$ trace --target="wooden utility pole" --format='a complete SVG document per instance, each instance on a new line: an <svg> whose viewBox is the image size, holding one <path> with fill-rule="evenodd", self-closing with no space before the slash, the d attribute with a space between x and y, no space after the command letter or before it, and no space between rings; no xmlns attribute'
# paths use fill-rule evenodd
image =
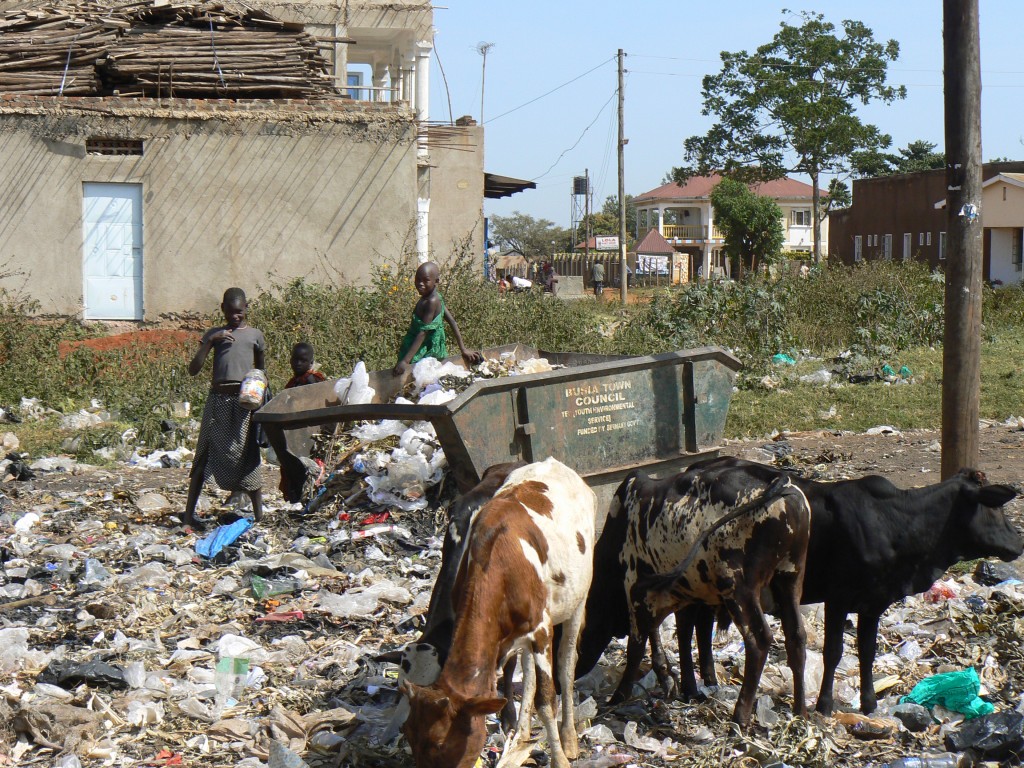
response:
<svg viewBox="0 0 1024 768"><path fill-rule="evenodd" d="M977 467L979 462L980 337L982 301L983 233L981 218L982 177L981 170L979 0L943 0L943 11L945 140L947 193L946 198L946 243L945 317L942 395L942 478L950 477L963 467Z"/></svg>
<svg viewBox="0 0 1024 768"><path fill-rule="evenodd" d="M619 222L620 286L620 298L623 305L627 304L627 294L628 274L626 256L626 206L624 172L624 147L626 143L624 132L624 49L618 49L618 188Z"/></svg>

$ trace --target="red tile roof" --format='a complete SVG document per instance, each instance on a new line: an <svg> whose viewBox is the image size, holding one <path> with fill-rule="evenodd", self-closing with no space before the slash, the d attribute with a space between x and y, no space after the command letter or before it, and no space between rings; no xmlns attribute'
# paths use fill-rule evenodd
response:
<svg viewBox="0 0 1024 768"><path fill-rule="evenodd" d="M650 254L654 255L663 254L673 254L675 250L660 233L655 227L646 233L635 246L632 250L638 254Z"/></svg>
<svg viewBox="0 0 1024 768"><path fill-rule="evenodd" d="M708 199L712 190L722 178L718 173L710 176L698 176L689 178L685 185L670 183L644 193L634 198L637 202L656 199ZM758 194L775 198L810 198L814 188L810 185L787 177L751 185L751 189ZM827 194L822 190L821 195Z"/></svg>

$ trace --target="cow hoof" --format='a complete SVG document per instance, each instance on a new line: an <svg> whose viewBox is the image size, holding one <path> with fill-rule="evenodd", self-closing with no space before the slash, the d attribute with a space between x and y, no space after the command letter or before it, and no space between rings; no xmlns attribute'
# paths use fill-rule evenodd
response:
<svg viewBox="0 0 1024 768"><path fill-rule="evenodd" d="M830 698L822 698L818 700L815 708L817 712L828 717L832 714L834 707L834 701Z"/></svg>

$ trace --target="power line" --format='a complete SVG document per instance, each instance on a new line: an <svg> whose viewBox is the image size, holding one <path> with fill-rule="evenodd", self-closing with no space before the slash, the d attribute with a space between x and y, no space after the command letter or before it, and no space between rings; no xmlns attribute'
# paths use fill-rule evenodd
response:
<svg viewBox="0 0 1024 768"><path fill-rule="evenodd" d="M530 180L535 181L547 175L561 160L566 154L574 149L580 143L587 132L597 121L605 110L615 97L618 91L617 88L602 106L595 117L582 132L573 145L564 150L545 172Z"/></svg>
<svg viewBox="0 0 1024 768"><path fill-rule="evenodd" d="M637 54L631 54L634 58L638 58L720 64L722 59L695 58ZM754 56L748 56L744 61L766 64L770 61L770 65L779 68L792 68L807 67L808 65L798 63L759 59ZM891 67L886 70L892 72L936 73L941 75L942 69L926 69ZM1024 71L983 70L982 74L990 74L1023 75ZM861 69L873 71L883 67L849 67L848 70L857 70Z"/></svg>
<svg viewBox="0 0 1024 768"><path fill-rule="evenodd" d="M534 103L554 93L571 84L611 62L614 58L610 58L601 62L594 67L564 83L542 94L487 121L488 124Z"/></svg>

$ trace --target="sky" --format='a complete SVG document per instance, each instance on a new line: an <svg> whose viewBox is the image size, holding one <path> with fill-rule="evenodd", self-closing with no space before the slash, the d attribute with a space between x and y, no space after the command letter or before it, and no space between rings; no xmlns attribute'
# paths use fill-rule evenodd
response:
<svg viewBox="0 0 1024 768"><path fill-rule="evenodd" d="M519 211L569 227L572 178L589 169L597 209L608 196L617 194L616 51L625 50L625 190L634 196L658 187L672 167L683 164L683 139L707 132L713 118L701 116L701 78L719 71L721 51L751 51L772 39L784 18L798 24L796 16L784 17L782 10L820 12L838 27L845 17L866 23L879 41L894 39L900 44L900 58L890 66L890 83L907 85L907 99L890 105L874 104L859 109L861 117L892 136L894 149L920 138L944 146L942 51L942 3L937 0L822 0L810 7L791 0L724 0L687 4L674 0L589 0L440 0L434 11L435 51L431 73L430 119L449 120L466 114L480 121L482 81L487 172L535 181L538 187L501 200L486 200L485 216L506 215ZM1024 8L1023 0L980 0L982 95L982 158L1024 159L1024 59L1021 55ZM480 43L491 43L484 78Z"/></svg>

